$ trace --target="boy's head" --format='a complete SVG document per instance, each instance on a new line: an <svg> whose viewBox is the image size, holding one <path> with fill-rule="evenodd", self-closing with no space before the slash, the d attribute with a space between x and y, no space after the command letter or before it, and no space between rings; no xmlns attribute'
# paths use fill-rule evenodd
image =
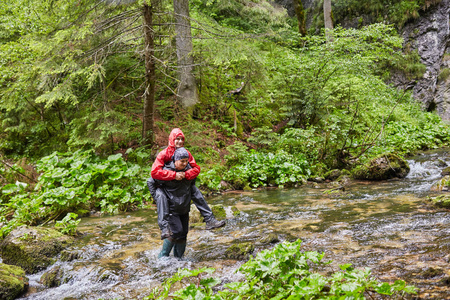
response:
<svg viewBox="0 0 450 300"><path fill-rule="evenodd" d="M173 156L173 160L175 165L176 170L184 170L186 167L188 163L189 159L189 154L187 150L183 147L181 147L176 149Z"/></svg>

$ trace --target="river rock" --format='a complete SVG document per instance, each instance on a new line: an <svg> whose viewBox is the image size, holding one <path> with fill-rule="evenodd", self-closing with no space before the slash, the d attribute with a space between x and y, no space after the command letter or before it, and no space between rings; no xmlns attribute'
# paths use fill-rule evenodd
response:
<svg viewBox="0 0 450 300"><path fill-rule="evenodd" d="M441 179L433 184L431 188L429 188L433 191L448 191L450 188L450 175L446 175L448 176L445 176Z"/></svg>
<svg viewBox="0 0 450 300"><path fill-rule="evenodd" d="M22 294L27 290L28 286L28 279L25 275L25 271L21 268L17 266L13 266L1 263L0 264L0 299L7 300L11 300L16 298Z"/></svg>
<svg viewBox="0 0 450 300"><path fill-rule="evenodd" d="M12 231L4 240L0 245L1 256L4 263L10 264L22 267L27 273L32 274L44 269L55 262L54 257L60 253L64 248L73 243L73 238L65 235L53 229L47 228L21 226Z"/></svg>
<svg viewBox="0 0 450 300"><path fill-rule="evenodd" d="M438 195L440 196L432 197L427 198L435 205L439 207L448 208L450 208L450 195Z"/></svg>
<svg viewBox="0 0 450 300"><path fill-rule="evenodd" d="M254 252L254 246L252 243L248 242L240 242L242 243L237 243L230 246L225 252L225 257L228 258L232 259L241 260L248 259L249 255Z"/></svg>
<svg viewBox="0 0 450 300"><path fill-rule="evenodd" d="M192 203L189 217L189 221L192 226L197 226L195 225L203 222L203 218L200 213L196 206ZM222 220L226 219L226 213L225 208L221 205L211 205L210 207L214 215L218 220Z"/></svg>
<svg viewBox="0 0 450 300"><path fill-rule="evenodd" d="M63 273L60 267L61 266L56 266L41 276L40 281L43 285L49 288L54 287L61 285L61 280Z"/></svg>
<svg viewBox="0 0 450 300"><path fill-rule="evenodd" d="M353 171L353 177L357 179L372 180L385 180L393 178L404 178L410 172L410 168L407 162L398 156L394 154L388 153L379 156L373 159L368 163L362 166L356 167Z"/></svg>
<svg viewBox="0 0 450 300"><path fill-rule="evenodd" d="M260 240L261 243L266 244L274 244L279 242L280 240L277 234L275 233L270 233L270 234L263 236Z"/></svg>
<svg viewBox="0 0 450 300"><path fill-rule="evenodd" d="M447 167L443 169L441 173L442 176L445 176L450 175L450 167Z"/></svg>

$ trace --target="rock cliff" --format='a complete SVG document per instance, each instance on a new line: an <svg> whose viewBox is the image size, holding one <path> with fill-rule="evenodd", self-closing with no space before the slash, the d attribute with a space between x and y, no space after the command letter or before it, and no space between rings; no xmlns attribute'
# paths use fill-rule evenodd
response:
<svg viewBox="0 0 450 300"><path fill-rule="evenodd" d="M449 43L449 26L450 0L442 0L441 2L422 13L420 17L406 24L402 32L404 43L413 49L417 50L422 62L426 67L426 71L423 77L413 84L414 97L418 100L423 103L423 107L429 111L436 110L441 117L445 120L450 121L450 79L447 75L450 70L444 71L450 67L450 58L447 50Z"/></svg>

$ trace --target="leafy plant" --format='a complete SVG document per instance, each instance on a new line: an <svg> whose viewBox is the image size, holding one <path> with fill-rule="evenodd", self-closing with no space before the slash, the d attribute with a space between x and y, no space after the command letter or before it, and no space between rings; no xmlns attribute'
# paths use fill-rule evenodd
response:
<svg viewBox="0 0 450 300"><path fill-rule="evenodd" d="M276 153L270 153L258 152L252 149L244 157L241 163L230 168L224 175L224 180L236 184L241 187L249 183L252 187L265 186L271 184L280 186L287 185L292 185L296 183L301 182L310 174L308 163L302 154L295 155L289 154L281 150Z"/></svg>
<svg viewBox="0 0 450 300"><path fill-rule="evenodd" d="M245 275L245 281L229 283L218 289L221 280L207 276L215 270L211 268L205 268L191 271L186 269L181 270L172 277L167 279L162 286L153 290L146 300L155 299L166 299L170 297L174 299L298 299L365 299L368 295L371 299L377 294L392 297L402 296L408 294L416 294L417 290L414 286L406 285L404 280L397 280L392 284L385 282L381 282L372 277L369 269L361 270L354 269L351 264L340 265L340 270L328 276L323 275L313 270L332 262L323 262L324 254L315 251L301 252L301 240L293 242L284 242L277 245L271 250L263 250L237 270ZM176 282L180 282L183 287L175 291L173 287ZM218 291L214 292L213 288Z"/></svg>
<svg viewBox="0 0 450 300"><path fill-rule="evenodd" d="M74 213L68 213L61 221L57 221L55 224L55 228L59 230L64 234L71 235L75 235L77 227L81 219L77 219L78 215Z"/></svg>
<svg viewBox="0 0 450 300"><path fill-rule="evenodd" d="M145 186L145 182L150 170L127 162L122 158L122 154L111 155L104 159L97 156L93 150L85 151L79 150L73 153L54 153L41 159L36 165L37 170L42 173L33 193L8 185L4 187L4 197L10 197L1 203L0 214L10 216L8 224L0 229L0 235L5 235L13 228L22 224L35 225L58 218L62 215L67 214L64 220L58 226L64 230L71 233L75 221L71 220L75 214L69 214L80 209L99 209L104 213L111 214L141 206L144 200L150 200L150 194Z"/></svg>

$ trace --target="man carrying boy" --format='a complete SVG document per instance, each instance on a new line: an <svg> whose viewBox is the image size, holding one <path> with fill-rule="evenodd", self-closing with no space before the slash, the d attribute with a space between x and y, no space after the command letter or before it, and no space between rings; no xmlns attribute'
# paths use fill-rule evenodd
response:
<svg viewBox="0 0 450 300"><path fill-rule="evenodd" d="M185 252L186 242L189 226L189 215L191 199L192 189L195 185L195 179L189 180L185 178L181 180L177 180L161 181L151 178L147 181L150 190L154 193L156 201L167 201L168 207L168 215L167 219L170 230L170 235L164 239L163 246L158 258L169 256L173 247L175 257L181 258ZM170 170L179 173L192 169L188 162L189 158L189 154L185 148L181 147L175 150L172 161L164 165L163 170ZM158 184L159 186L158 192L155 191Z"/></svg>
<svg viewBox="0 0 450 300"><path fill-rule="evenodd" d="M176 128L170 133L168 147L161 151L157 156L152 166L151 174L151 178L155 179L161 182L176 180L180 181L184 179L189 180L194 180L200 172L200 168L191 154L185 149L188 154L188 161L190 168L184 171L176 172L175 171L164 167L166 163L171 162L176 149L184 146L185 137L181 129ZM206 224L206 229L212 229L224 226L226 221L218 221L214 216L211 210L200 191L194 184L191 189L191 198L203 217ZM161 192L161 188L156 187L153 192L149 184L149 188L153 198L156 200L158 215L158 224L161 230L161 239L165 239L170 236L168 222L169 210L167 197L164 194L160 195L155 195Z"/></svg>

